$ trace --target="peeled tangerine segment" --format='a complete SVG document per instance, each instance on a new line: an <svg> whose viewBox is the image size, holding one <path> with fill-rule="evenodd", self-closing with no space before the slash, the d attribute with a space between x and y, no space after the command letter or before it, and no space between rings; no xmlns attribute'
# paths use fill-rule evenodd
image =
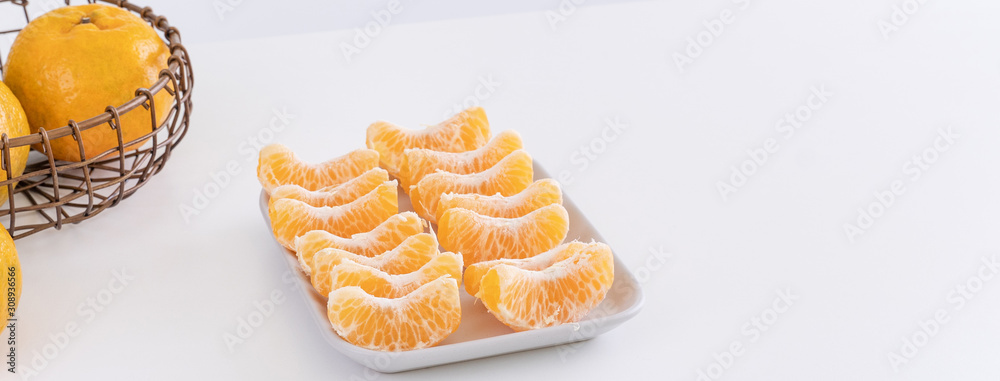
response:
<svg viewBox="0 0 1000 381"><path fill-rule="evenodd" d="M301 267L306 274L310 274L312 259L317 252L327 248L334 248L367 257L373 257L394 249L408 238L424 231L427 223L412 212L405 212L391 216L368 232L353 234L348 239L323 230L316 230L310 231L294 239L294 249L296 253Z"/></svg>
<svg viewBox="0 0 1000 381"><path fill-rule="evenodd" d="M274 235L277 241L285 247L291 249L295 238L310 231L317 230L324 230L341 237L369 231L393 215L398 214L397 186L394 180L382 184L363 196L349 203L333 207L315 207L301 201L292 199L280 199L274 202L274 211L269 215Z"/></svg>
<svg viewBox="0 0 1000 381"><path fill-rule="evenodd" d="M531 156L523 150L516 150L485 171L471 174L456 174L448 172L437 172L427 175L410 189L410 197L415 211L422 217L432 222L436 222L435 214L441 195L447 193L476 194L511 196L521 192L532 183L533 171Z"/></svg>
<svg viewBox="0 0 1000 381"><path fill-rule="evenodd" d="M269 214L273 209L273 205L276 200L286 198L302 201L312 206L339 206L355 200L374 189L379 185L390 180L388 172L380 168L373 168L356 177L338 185L326 187L314 191L292 184L279 186L271 191L269 199Z"/></svg>
<svg viewBox="0 0 1000 381"><path fill-rule="evenodd" d="M471 264L464 270L464 285L467 293L474 296L478 294L481 278L492 268L502 264L508 265L527 270L539 271L549 267L555 263L571 257L587 249L588 245L577 241L573 241L565 244L562 244L552 249L531 257L516 259L498 259ZM589 245L597 245L593 243Z"/></svg>
<svg viewBox="0 0 1000 381"><path fill-rule="evenodd" d="M507 197L500 194L489 195L448 193L441 195L437 207L436 218L440 219L445 211L452 208L462 208L474 211L479 214L493 217L514 218L523 216L542 207L552 204L562 204L562 193L558 182L552 179L543 179L534 182L524 190L514 195Z"/></svg>
<svg viewBox="0 0 1000 381"><path fill-rule="evenodd" d="M271 144L260 150L257 172L259 182L268 194L280 185L297 185L308 190L317 190L325 187L339 185L364 173L369 170L378 166L379 160L379 152L369 149L359 149L342 156L320 163L307 163L302 161L286 146L279 144Z"/></svg>
<svg viewBox="0 0 1000 381"><path fill-rule="evenodd" d="M353 286L361 287L365 292L377 297L396 298L407 294L424 284L443 275L448 275L460 281L462 274L462 258L459 254L444 252L435 256L415 271L403 274L390 274L379 269L359 264L349 260L345 260L330 270L330 283L323 286L330 287L326 290L316 289L320 293L344 287Z"/></svg>
<svg viewBox="0 0 1000 381"><path fill-rule="evenodd" d="M465 152L446 152L422 148L413 148L404 150L399 179L403 189L408 191L410 185L414 185L426 175L439 170L459 174L466 174L480 172L489 168L514 151L523 148L521 137L518 133L512 130L507 130L496 135L485 145L474 150Z"/></svg>
<svg viewBox="0 0 1000 381"><path fill-rule="evenodd" d="M514 259L531 257L549 250L555 247L564 240L568 232L568 213L561 204L550 204L519 218L508 218L488 217L466 209L454 208L445 212L438 224L439 241L445 250L463 253L465 264L470 265L485 261L507 258Z"/></svg>
<svg viewBox="0 0 1000 381"><path fill-rule="evenodd" d="M614 263L611 249L603 243L582 244L574 242L566 244L573 247L563 250L570 250L573 254L540 270L519 267L515 264L498 264L489 269L482 277L477 295L490 313L503 323L517 331L543 328L571 322L577 322L602 301L613 283L614 273Z"/></svg>
<svg viewBox="0 0 1000 381"><path fill-rule="evenodd" d="M328 294L330 289L331 269L347 261L380 270L388 274L405 274L417 271L423 266L440 254L437 241L432 234L422 233L410 237L395 249L374 257L366 257L336 249L323 249L315 255L311 264L311 281L315 289L322 295Z"/></svg>
<svg viewBox="0 0 1000 381"><path fill-rule="evenodd" d="M458 280L445 275L428 282L411 292L398 298L383 298L374 296L355 286L336 289L329 294L328 309L328 317L334 330L347 342L366 349L381 351L404 351L430 347L440 342L457 329L461 319L461 304L459 296Z"/></svg>
<svg viewBox="0 0 1000 381"><path fill-rule="evenodd" d="M425 148L438 151L453 152L461 152L474 150L486 144L490 137L489 124L483 109L479 107L471 107L438 124L418 130L407 129L385 121L377 121L368 127L366 135L366 143L368 148L376 150L380 155L381 166L386 169L393 175L398 177L404 150L408 148Z"/></svg>

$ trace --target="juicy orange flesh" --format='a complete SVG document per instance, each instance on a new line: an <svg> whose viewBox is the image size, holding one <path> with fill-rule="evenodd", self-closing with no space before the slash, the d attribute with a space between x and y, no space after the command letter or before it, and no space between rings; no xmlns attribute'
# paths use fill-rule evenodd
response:
<svg viewBox="0 0 1000 381"><path fill-rule="evenodd" d="M542 207L552 204L562 204L562 193L557 181L550 179L543 179L534 182L522 191L514 195L507 197L497 194L491 195L447 193L442 195L438 202L436 216L438 220L446 210L453 208L462 208L474 211L479 214L492 217L515 218L523 216Z"/></svg>
<svg viewBox="0 0 1000 381"><path fill-rule="evenodd" d="M473 193L490 195L499 193L504 196L510 196L525 190L532 182L533 175L532 158L524 150L517 150L512 153L490 168L483 172L462 175L445 172L439 172L427 175L416 185L410 188L410 196L414 209L420 216L433 222L437 222L434 213L441 195L445 193Z"/></svg>
<svg viewBox="0 0 1000 381"><path fill-rule="evenodd" d="M568 213L561 204L552 204L541 208L522 217L510 219L484 216L469 210L458 208L451 209L445 212L438 224L438 237L442 247L446 250L463 253L466 265L491 260L505 258L515 259L530 257L549 250L555 247L564 240L568 232Z"/></svg>
<svg viewBox="0 0 1000 381"><path fill-rule="evenodd" d="M347 204L334 207L313 207L301 201L290 199L281 199L275 202L274 213L270 215L273 232L278 242L292 250L294 238L313 230L324 230L342 237L369 231L373 229L391 216L398 213L398 204L395 180L382 184L367 194Z"/></svg>
<svg viewBox="0 0 1000 381"><path fill-rule="evenodd" d="M389 174L382 168L373 168L357 177L335 186L325 187L315 191L311 191L300 186L292 184L278 186L271 193L269 199L269 211L273 211L273 204L277 199L287 198L299 200L316 207L329 206L339 206L350 202L364 195L383 183L389 181Z"/></svg>
<svg viewBox="0 0 1000 381"><path fill-rule="evenodd" d="M348 342L363 348L381 351L403 351L424 348L437 344L457 329L461 319L461 305L456 280L442 277L426 284L406 295L395 299L378 298L366 293L360 287L345 287L331 292L328 304L328 317L334 330Z"/></svg>
<svg viewBox="0 0 1000 381"><path fill-rule="evenodd" d="M490 312L502 322L517 331L547 327L565 323L578 321L601 302L613 283L614 271L613 258L609 247L601 243L591 243L583 250L540 271L529 270L501 264L490 269L481 279L479 297Z"/></svg>
<svg viewBox="0 0 1000 381"><path fill-rule="evenodd" d="M463 152L447 152L421 148L404 149L402 161L400 165L400 174L399 178L403 189L408 191L410 185L414 185L426 175L439 170L452 173L461 174L477 173L486 170L514 151L523 148L520 135L514 131L508 130L498 134L485 145L474 150Z"/></svg>
<svg viewBox="0 0 1000 381"><path fill-rule="evenodd" d="M348 260L355 263L395 275L411 273L417 271L439 254L437 240L430 234L422 233L410 237L396 249L370 258L335 249L324 249L317 253L309 267L313 286L322 296L329 293L331 281L331 272L333 268Z"/></svg>
<svg viewBox="0 0 1000 381"><path fill-rule="evenodd" d="M505 258L487 261L471 264L465 269L463 282L467 293L474 296L479 292L480 282L483 276L492 268L502 264L508 265L527 270L539 271L549 267L556 263L572 256L585 249L586 244L575 241L560 245L550 250L531 257L519 259L509 259Z"/></svg>
<svg viewBox="0 0 1000 381"><path fill-rule="evenodd" d="M269 194L277 187L281 185L298 185L308 190L317 190L322 188L341 184L359 176L369 170L378 166L379 155L377 151L369 149L359 149L342 156L320 163L307 163L299 160L291 150L281 144L271 144L261 149L258 164L258 179L263 187Z"/></svg>
<svg viewBox="0 0 1000 381"><path fill-rule="evenodd" d="M335 248L366 257L373 257L391 250L401 244L407 238L422 232L424 228L424 221L412 212L404 212L390 217L368 232L355 234L348 238L341 237L323 230L314 230L297 237L294 241L296 254L303 269L308 275L313 256L319 251L326 248Z"/></svg>
<svg viewBox="0 0 1000 381"><path fill-rule="evenodd" d="M402 159L403 151L408 148L424 148L448 152L462 152L476 149L486 144L490 136L488 120L482 108L472 107L436 125L419 130L411 130L383 121L376 122L368 127L366 135L366 143L368 148L376 150L380 155L380 165L394 175L398 176Z"/></svg>
<svg viewBox="0 0 1000 381"><path fill-rule="evenodd" d="M460 255L452 253L442 253L435 256L414 272L396 275L391 274L347 260L333 267L329 272L330 281L326 284L313 284L320 294L328 294L330 290L357 285L367 293L377 297L396 298L407 294L426 283L447 274L456 279L461 280L462 260Z"/></svg>

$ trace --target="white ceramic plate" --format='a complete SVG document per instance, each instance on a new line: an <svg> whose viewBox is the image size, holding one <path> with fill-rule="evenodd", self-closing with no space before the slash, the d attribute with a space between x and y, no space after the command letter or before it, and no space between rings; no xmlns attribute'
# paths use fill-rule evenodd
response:
<svg viewBox="0 0 1000 381"><path fill-rule="evenodd" d="M343 340L332 328L327 318L327 299L314 291L308 278L301 270L294 253L274 242L297 277L299 286L307 297L307 303L318 327L318 332L335 349L350 358L368 367L383 373L392 373L493 356L532 349L571 343L590 339L610 330L636 315L643 304L643 295L636 280L619 259L615 257L614 282L604 301L579 322L541 329L522 332L515 332L498 321L479 303L460 286L462 309L462 319L459 328L441 343L434 347L404 352L380 352L357 347ZM564 197L564 205L570 216L570 228L566 241L575 239L586 242L593 240L607 243L571 201ZM262 191L260 199L260 208L270 232L270 223L267 213L268 195ZM400 191L400 211L412 210L408 197ZM536 164L534 168L535 180L548 177L547 173Z"/></svg>

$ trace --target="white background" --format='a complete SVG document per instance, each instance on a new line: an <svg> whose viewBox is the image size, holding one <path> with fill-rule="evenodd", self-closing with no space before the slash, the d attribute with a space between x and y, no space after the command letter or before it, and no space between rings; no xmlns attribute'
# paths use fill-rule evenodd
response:
<svg viewBox="0 0 1000 381"><path fill-rule="evenodd" d="M903 1L630 2L581 6L553 27L545 13L560 6L554 1L492 5L437 1L403 1L403 11L349 62L340 50L385 2L366 2L340 8L323 2L268 2L245 0L220 17L209 1L149 2L180 28L193 58L196 79L191 130L162 173L119 206L80 224L18 240L24 275L18 327L19 368L33 367L32 359L75 322L81 327L33 379L343 379L372 376L322 341L300 295L281 277L287 270L258 213L254 155L246 144L267 129L276 109L295 115L275 138L314 162L363 146L364 127L380 118L411 126L436 123L453 106L474 95L481 78L501 83L478 103L486 108L494 131L517 129L536 160L551 172L569 171L574 180L564 188L634 273L645 272L646 307L634 320L581 346L543 349L393 375L376 375L378 379L696 379L735 341L745 348L719 379L996 380L1000 375L1000 277L977 281L983 261L1000 254L998 192L1000 72L1000 4L990 1L932 1L922 4L886 38L878 27ZM843 229L898 179L906 188L864 234L851 241ZM230 350L223 338L276 290L285 298L244 343ZM778 146L738 190L724 199L717 187L772 137ZM888 357L922 332L920 326L940 309L949 317L906 363L894 369ZM787 139L775 123L807 103L813 86L834 93ZM768 315L777 291L787 289L798 298L756 341L743 327L756 316ZM673 59L714 22L725 9L735 16L682 71ZM199 214L186 219L179 210L216 180L232 160L240 169ZM134 278L91 320L78 306L100 293L120 268ZM907 163L934 146L935 137L950 126L958 136L915 181ZM607 117L628 123L625 131L608 143L599 143ZM982 286L960 309L952 290L961 283ZM586 146L603 147L602 153L584 161L579 151ZM661 248L671 254L662 267L650 253Z"/></svg>

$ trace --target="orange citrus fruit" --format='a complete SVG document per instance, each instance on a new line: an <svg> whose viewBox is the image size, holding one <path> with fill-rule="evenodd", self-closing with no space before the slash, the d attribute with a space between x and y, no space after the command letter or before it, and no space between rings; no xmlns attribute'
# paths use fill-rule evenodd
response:
<svg viewBox="0 0 1000 381"><path fill-rule="evenodd" d="M446 152L423 148L413 148L404 150L403 157L400 167L399 179L403 189L408 190L410 185L414 185L427 174L432 173L438 170L459 174L477 173L486 170L514 151L523 148L520 135L516 131L508 130L498 134L485 145L475 150L463 152Z"/></svg>
<svg viewBox="0 0 1000 381"><path fill-rule="evenodd" d="M521 217L513 218L489 217L463 208L453 208L445 212L438 224L439 241L445 250L463 253L465 265L491 260L505 258L516 259L530 257L554 248L564 240L568 232L568 213L561 204L550 204Z"/></svg>
<svg viewBox="0 0 1000 381"><path fill-rule="evenodd" d="M308 190L317 190L326 187L339 185L359 176L373 168L378 166L379 155L375 151L367 149L359 149L342 156L317 164L303 162L288 148L280 144L271 144L262 148L259 154L258 173L258 179L262 186L269 194L277 187L281 185L297 185Z"/></svg>
<svg viewBox="0 0 1000 381"><path fill-rule="evenodd" d="M42 128L49 130L68 125L69 120L82 121L105 112L107 106L119 106L134 98L137 88L150 88L159 78L160 71L167 68L170 50L150 24L133 13L118 7L93 4L57 8L34 19L18 34L9 52L4 81L21 102L33 133ZM87 160L118 146L118 132L106 125L82 130L82 140ZM153 131L150 111L140 107L121 115L121 130L123 141L127 143ZM78 144L70 135L51 141L52 154L58 160L77 161L81 159ZM157 126L165 120L174 98L162 89L153 96ZM145 141L139 141L125 149L137 149ZM41 144L35 144L34 149L42 150Z"/></svg>
<svg viewBox="0 0 1000 381"><path fill-rule="evenodd" d="M404 212L390 217L368 232L354 234L348 238L344 238L323 230L316 230L310 231L294 239L294 248L303 271L309 275L313 256L322 249L331 248L343 250L355 254L367 257L374 257L397 247L409 237L424 231L426 223L413 212Z"/></svg>
<svg viewBox="0 0 1000 381"><path fill-rule="evenodd" d="M367 147L379 151L381 166L395 176L399 175L400 167L404 150L408 148L424 148L449 152L462 152L476 149L487 143L490 135L489 124L484 111L479 107L474 107L463 111L448 119L436 125L427 127L421 130L415 130L407 129L391 123L378 120L367 128L366 139Z"/></svg>
<svg viewBox="0 0 1000 381"><path fill-rule="evenodd" d="M21 270L16 248L12 239L8 232L0 226L0 263L0 271L3 274L0 277L3 281L2 286L7 290L5 307L0 315L0 327L5 327L9 317L13 317L18 303L21 290Z"/></svg>
<svg viewBox="0 0 1000 381"><path fill-rule="evenodd" d="M527 270L539 271L549 267L553 264L573 256L586 249L587 244L576 241L562 244L550 250L531 257L516 259L499 259L481 262L469 265L464 272L464 285L467 292L471 295L475 296L479 291L479 286L481 278L490 269L500 264L504 264Z"/></svg>
<svg viewBox="0 0 1000 381"><path fill-rule="evenodd" d="M614 263L611 249L603 243L592 243L575 247L573 255L540 270L527 269L507 264L499 264L491 268L482 276L477 297L481 299L487 310L503 323L517 331L542 328L578 321L601 302L612 285L614 276Z"/></svg>
<svg viewBox="0 0 1000 381"><path fill-rule="evenodd" d="M360 264L348 259L342 259L340 263L333 267L327 272L326 283L313 282L314 287L321 295L328 295L331 290L351 286L361 287L365 292L377 297L394 298L404 296L426 283L444 275L460 280L462 275L462 255L446 252L434 256L415 271L402 274L391 274L376 268Z"/></svg>
<svg viewBox="0 0 1000 381"><path fill-rule="evenodd" d="M443 193L455 193L500 194L504 196L509 196L519 193L532 183L533 174L532 159L524 150L517 150L507 156L490 168L482 172L470 174L457 174L446 172L438 172L427 175L415 185L410 188L410 196L414 209L419 215L432 222L436 222L435 214L437 207L438 201Z"/></svg>
<svg viewBox="0 0 1000 381"><path fill-rule="evenodd" d="M313 230L325 230L342 237L369 231L393 215L398 213L397 186L396 181L389 181L380 185L365 195L347 204L331 207L315 207L301 201L292 199L279 199L274 204L274 212L269 214L273 232L278 242L287 248L292 249L293 242L296 237Z"/></svg>
<svg viewBox="0 0 1000 381"><path fill-rule="evenodd" d="M367 257L351 253L343 250L328 248L317 252L309 266L312 284L323 296L329 293L331 269L346 260L383 271L390 274L404 274L416 271L422 266L439 254L437 241L432 234L421 233L410 237L394 249L374 257Z"/></svg>
<svg viewBox="0 0 1000 381"><path fill-rule="evenodd" d="M334 290L329 294L328 307L328 317L334 330L347 342L366 349L382 351L404 351L430 347L440 342L457 329L461 319L461 306L457 279L453 279L448 276L442 276L423 285L407 295L393 299L372 296L359 287L345 287Z"/></svg>
<svg viewBox="0 0 1000 381"><path fill-rule="evenodd" d="M355 178L341 184L322 188L318 190L311 191L298 185L291 184L278 186L271 191L269 199L269 211L273 210L273 204L277 199L288 198L302 201L312 206L338 206L354 200L369 192L380 184L389 181L389 174L382 168L373 168Z"/></svg>
<svg viewBox="0 0 1000 381"><path fill-rule="evenodd" d="M445 211L452 208L461 208L468 209L480 214L492 217L514 218L522 216L547 205L562 203L562 195L559 183L552 179L543 179L534 182L521 192L508 197L498 194L493 195L445 193L441 195L437 208L436 216L439 221Z"/></svg>
<svg viewBox="0 0 1000 381"><path fill-rule="evenodd" d="M21 105L9 88L0 82L0 134L5 134L10 138L14 138L27 135L30 130L27 118ZM25 146L11 149L10 154L11 164L9 167L11 172L8 175L0 166L0 181L10 178L14 178L22 175L26 166L29 153L29 147ZM7 187L0 187L0 206L8 201L8 194ZM5 159L0 158L0 162ZM14 182L13 186L18 185Z"/></svg>

